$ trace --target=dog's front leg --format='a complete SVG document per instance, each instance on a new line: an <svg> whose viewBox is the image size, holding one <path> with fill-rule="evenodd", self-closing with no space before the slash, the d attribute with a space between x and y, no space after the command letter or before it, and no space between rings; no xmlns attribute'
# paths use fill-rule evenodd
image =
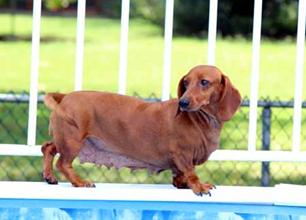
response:
<svg viewBox="0 0 306 220"><path fill-rule="evenodd" d="M211 196L210 190L211 190L216 187L212 184L208 183L201 183L199 179L194 170L195 169L190 169L190 170L185 172L184 175L187 181L187 185L191 188L196 195L198 195L203 196L201 195L206 194L210 196Z"/></svg>
<svg viewBox="0 0 306 220"><path fill-rule="evenodd" d="M200 180L196 174L194 169L194 165L192 164L192 160L190 161L188 160L188 156L184 155L184 156L180 155L176 155L175 157L174 155L173 161L175 165L177 170L179 171L180 175L176 175L173 180L173 183L176 187L181 188L180 186L186 186L183 188L187 188L189 187L196 195L200 195L201 196L204 194L211 195L209 191L216 187L212 184L208 183L201 183Z"/></svg>
<svg viewBox="0 0 306 220"><path fill-rule="evenodd" d="M176 173L174 174L173 175L173 179L172 184L176 187L180 189L187 189L189 188L187 184L187 181L183 173Z"/></svg>

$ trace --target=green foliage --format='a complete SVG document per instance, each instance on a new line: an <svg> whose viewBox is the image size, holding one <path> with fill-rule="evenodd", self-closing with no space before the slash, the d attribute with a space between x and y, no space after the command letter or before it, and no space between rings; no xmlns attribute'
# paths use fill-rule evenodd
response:
<svg viewBox="0 0 306 220"><path fill-rule="evenodd" d="M223 36L231 36L242 35L248 37L252 35L253 14L254 0L233 0L229 1L225 0L220 0L218 3L218 32ZM285 37L289 35L294 36L296 32L297 12L297 0L273 0L269 1L263 1L263 19L262 32L264 36L275 38ZM174 7L174 33L180 35L202 36L206 36L208 28L209 8L209 0L190 0L186 1L182 0L176 0ZM133 5L135 16L140 16L147 19L163 28L164 24L164 19L165 1L161 0L144 0L142 1L134 1Z"/></svg>
<svg viewBox="0 0 306 220"><path fill-rule="evenodd" d="M69 7L70 4L76 2L76 0L44 0L44 4L46 8L52 11L54 11L65 8Z"/></svg>
<svg viewBox="0 0 306 220"><path fill-rule="evenodd" d="M140 17L148 20L156 24L163 26L164 22L164 21L165 1L161 0L146 0L142 1L136 0L132 0L131 3L131 16L136 17Z"/></svg>
<svg viewBox="0 0 306 220"><path fill-rule="evenodd" d="M0 7L3 6L5 6L7 4L7 0L0 0Z"/></svg>
<svg viewBox="0 0 306 220"><path fill-rule="evenodd" d="M262 35L271 38L283 38L296 35L297 11L298 0L270 0L268 1L263 1L262 16ZM218 0L218 32L220 36L238 36L251 37L252 33L254 4L254 0ZM208 29L209 7L209 0L174 0L174 22L173 26L175 35L180 35L206 37ZM159 26L161 34L164 27L165 5L166 0L131 0L130 5L130 17L143 18ZM120 18L121 12L121 0L97 0L95 1L88 1L87 4L94 8L102 17L116 18ZM71 6L77 0L43 0L44 8L51 11L57 11ZM0 0L0 6L9 7L9 0ZM21 0L15 0L17 3L17 7L23 8L25 3Z"/></svg>
<svg viewBox="0 0 306 220"><path fill-rule="evenodd" d="M208 12L209 6L208 1L196 0L191 1L177 0L176 2L175 0L174 17L174 33L178 34L189 35L205 35L207 32L208 22L208 18L209 14Z"/></svg>
<svg viewBox="0 0 306 220"><path fill-rule="evenodd" d="M115 18L120 18L121 14L121 0L98 0L100 1L95 1L95 5L96 9L99 13L100 15L104 17Z"/></svg>
<svg viewBox="0 0 306 220"><path fill-rule="evenodd" d="M295 36L296 34L297 23L297 19L298 13L297 14L298 2L295 0L282 0L278 1L264 1L263 20L262 29L263 35L274 37L284 37L288 35Z"/></svg>
<svg viewBox="0 0 306 220"><path fill-rule="evenodd" d="M56 11L61 9L68 8L71 4L76 2L78 0L42 0L44 7L48 10L52 11ZM17 8L24 8L26 3L24 0L0 0L0 7L10 7L10 5L13 1L13 5L15 5L16 3ZM28 3L29 5L31 4L29 3Z"/></svg>

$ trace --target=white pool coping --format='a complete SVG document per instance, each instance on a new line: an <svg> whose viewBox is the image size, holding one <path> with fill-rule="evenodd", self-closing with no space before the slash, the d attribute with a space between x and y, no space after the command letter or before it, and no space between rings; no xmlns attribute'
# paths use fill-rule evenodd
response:
<svg viewBox="0 0 306 220"><path fill-rule="evenodd" d="M281 184L274 187L256 187L234 186L217 186L217 188L211 191L211 196L205 195L201 197L194 194L188 189L177 189L171 185L151 184L116 184L100 183L96 184L96 188L80 188L72 187L70 183L60 183L57 185L49 185L43 182L18 182L2 181L0 184L0 199L25 199L48 200L61 200L112 201L139 201L162 202L181 202L204 203L220 203L243 204L254 204L269 205L306 207L306 186Z"/></svg>

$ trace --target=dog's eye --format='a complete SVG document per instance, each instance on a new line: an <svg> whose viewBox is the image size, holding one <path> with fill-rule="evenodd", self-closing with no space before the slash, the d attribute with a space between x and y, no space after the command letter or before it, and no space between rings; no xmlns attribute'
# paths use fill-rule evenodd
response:
<svg viewBox="0 0 306 220"><path fill-rule="evenodd" d="M206 87L210 82L208 80L202 79L204 80L201 80L200 84L201 82L201 86Z"/></svg>

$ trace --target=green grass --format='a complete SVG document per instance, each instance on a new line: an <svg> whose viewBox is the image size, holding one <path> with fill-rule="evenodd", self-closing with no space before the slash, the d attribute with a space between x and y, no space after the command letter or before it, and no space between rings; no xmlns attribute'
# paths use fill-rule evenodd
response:
<svg viewBox="0 0 306 220"><path fill-rule="evenodd" d="M76 19L71 17L49 17L43 16L41 26L42 38L49 37L55 37L61 40L50 42L42 42L40 50L40 67L39 90L44 91L73 91L74 73ZM86 21L84 70L84 89L97 90L117 91L120 32L120 20L116 20L88 17ZM131 19L130 24L128 58L128 74L127 89L128 94L139 93L144 97L154 93L160 96L162 84L163 60L163 37L159 28L142 20ZM295 56L295 41L273 41L263 40L261 50L259 95L263 97L280 97L284 100L293 98L294 92ZM239 38L235 39L217 39L216 65L228 75L244 96L249 96L252 45L250 41ZM0 42L0 64L1 68L0 81L0 91L15 90L13 91L29 90L29 82L31 46L30 42ZM176 97L176 88L178 80L191 68L197 64L207 63L207 39L180 37L175 37L173 41L172 54L172 72L171 95ZM17 15L16 20L16 33L20 35L31 35L31 15ZM0 17L0 34L6 34L10 32L9 15L3 14ZM302 96L306 98L306 89ZM306 84L306 76L303 83Z"/></svg>

